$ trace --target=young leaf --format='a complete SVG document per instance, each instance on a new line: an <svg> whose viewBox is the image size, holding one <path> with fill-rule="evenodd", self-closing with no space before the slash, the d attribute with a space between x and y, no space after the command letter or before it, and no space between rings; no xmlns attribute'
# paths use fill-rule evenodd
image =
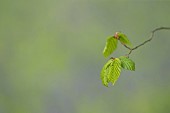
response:
<svg viewBox="0 0 170 113"><path fill-rule="evenodd" d="M112 64L113 60L114 59L110 59L103 67L101 73L101 78L103 85L108 86L109 81L108 78L109 66Z"/></svg>
<svg viewBox="0 0 170 113"><path fill-rule="evenodd" d="M118 79L120 75L121 69L121 61L117 58L116 57L109 67L108 78L109 82L111 82L114 86L115 83Z"/></svg>
<svg viewBox="0 0 170 113"><path fill-rule="evenodd" d="M116 50L117 46L117 41L118 43L117 39L116 39L112 36L113 37L109 37L107 40L105 47L103 51L103 55L106 57L108 57L112 52L113 54L114 50Z"/></svg>
<svg viewBox="0 0 170 113"><path fill-rule="evenodd" d="M130 45L128 46L132 47L132 44L131 43L125 34L119 33L118 34L118 35L120 42L126 45Z"/></svg>
<svg viewBox="0 0 170 113"><path fill-rule="evenodd" d="M121 67L125 69L135 71L135 63L130 59L125 56L121 56L119 59L121 60Z"/></svg>
<svg viewBox="0 0 170 113"><path fill-rule="evenodd" d="M114 58L116 59L110 59L104 66L101 72L101 77L103 85L107 86L108 88L108 83L111 82L114 86L115 83L118 79L120 75L121 69L121 60L120 62L119 58Z"/></svg>

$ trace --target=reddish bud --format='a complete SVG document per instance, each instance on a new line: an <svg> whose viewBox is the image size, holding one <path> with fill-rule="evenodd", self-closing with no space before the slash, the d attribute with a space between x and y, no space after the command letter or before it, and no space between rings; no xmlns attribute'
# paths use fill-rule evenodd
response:
<svg viewBox="0 0 170 113"><path fill-rule="evenodd" d="M118 33L120 32L116 32L114 35L115 38L118 39L119 39Z"/></svg>

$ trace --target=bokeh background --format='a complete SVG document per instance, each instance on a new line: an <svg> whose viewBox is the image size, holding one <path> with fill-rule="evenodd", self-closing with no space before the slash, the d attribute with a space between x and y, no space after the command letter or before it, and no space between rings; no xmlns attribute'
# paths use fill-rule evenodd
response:
<svg viewBox="0 0 170 113"><path fill-rule="evenodd" d="M136 62L136 71L134 72L123 70L121 75L115 86L104 87L101 82L100 77L100 71L109 58L104 58L102 53L107 37L113 35L116 31L120 31L126 34L134 46L148 39L150 32L157 27L166 26L170 26L170 2L161 0L159 1L135 1L93 0L1 0L0 3L0 113L169 113L170 111L170 52L170 31L165 30L156 32L154 39L149 43L134 51L130 57ZM119 45L118 50L111 56L118 57L127 53L127 49Z"/></svg>

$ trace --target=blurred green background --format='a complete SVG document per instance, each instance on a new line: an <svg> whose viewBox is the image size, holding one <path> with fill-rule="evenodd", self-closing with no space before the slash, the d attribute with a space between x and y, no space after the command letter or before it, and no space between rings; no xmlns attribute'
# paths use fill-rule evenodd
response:
<svg viewBox="0 0 170 113"><path fill-rule="evenodd" d="M154 39L150 42L132 53L131 57L136 63L136 72L127 71L123 71L119 79L115 85L107 88L102 85L100 78L100 70L108 59L103 57L102 53L107 37L114 34L117 30L126 34L131 41L133 45L137 45L148 39L151 30L163 26L170 26L170 2L166 1L130 1L98 0L1 0L0 3L0 113L169 113L170 111L170 53L170 31L160 31L156 32ZM111 56L116 57L126 54L129 51L120 45L118 50Z"/></svg>

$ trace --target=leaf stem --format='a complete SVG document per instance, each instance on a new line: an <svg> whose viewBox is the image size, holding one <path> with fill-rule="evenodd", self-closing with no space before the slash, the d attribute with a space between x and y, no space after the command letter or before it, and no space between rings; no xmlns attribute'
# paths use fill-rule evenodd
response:
<svg viewBox="0 0 170 113"><path fill-rule="evenodd" d="M122 43L121 44L126 48L130 50L128 54L127 53L128 58L129 56L132 52L134 50L135 50L140 47L144 45L152 40L154 36L154 33L161 30L170 30L170 27L160 27L158 28L157 28L151 31L151 33L149 37L149 39L138 45L132 48L131 48L126 45Z"/></svg>

